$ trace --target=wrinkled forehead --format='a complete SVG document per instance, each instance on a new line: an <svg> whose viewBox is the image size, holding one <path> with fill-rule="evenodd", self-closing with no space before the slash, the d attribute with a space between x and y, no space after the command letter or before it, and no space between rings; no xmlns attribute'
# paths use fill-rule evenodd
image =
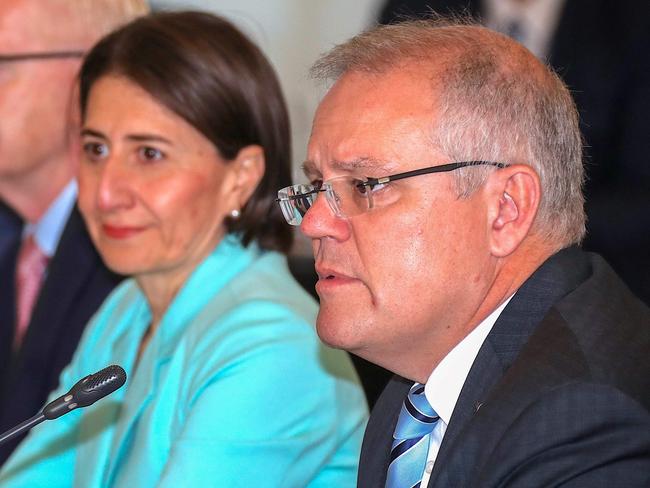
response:
<svg viewBox="0 0 650 488"><path fill-rule="evenodd" d="M432 135L437 119L437 102L435 85L432 80L411 70L394 70L386 73L376 74L353 72L344 74L332 87L323 99L316 112L308 149L308 167L322 173L335 172L346 165L365 168L381 165L384 170L404 169L403 162L417 156L424 150L432 152Z"/></svg>

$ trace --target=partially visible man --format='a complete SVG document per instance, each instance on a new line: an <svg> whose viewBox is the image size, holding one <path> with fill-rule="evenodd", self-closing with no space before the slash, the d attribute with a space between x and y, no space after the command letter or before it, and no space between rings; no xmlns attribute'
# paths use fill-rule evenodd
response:
<svg viewBox="0 0 650 488"><path fill-rule="evenodd" d="M118 277L109 273L94 250L75 206L76 190L77 129L74 120L77 115L74 92L75 78L84 52L108 31L147 11L146 1L142 0L3 0L0 4L0 199L23 220L22 229L0 256L0 419L0 432L37 413L42 406L47 395L57 384L60 371L69 361L87 321L117 282ZM4 461L17 445L18 441L0 446L0 462Z"/></svg>
<svg viewBox="0 0 650 488"><path fill-rule="evenodd" d="M335 81L316 112L305 169L311 185L298 185L279 191L279 200L288 221L313 240L321 308L316 326L324 342L351 351L396 373L374 408L364 439L359 476L359 487L650 486L650 313L599 256L582 252L577 245L584 235L581 140L575 106L564 84L527 50L508 38L481 27L429 21L415 21L370 30L333 49L314 66L315 77Z"/></svg>

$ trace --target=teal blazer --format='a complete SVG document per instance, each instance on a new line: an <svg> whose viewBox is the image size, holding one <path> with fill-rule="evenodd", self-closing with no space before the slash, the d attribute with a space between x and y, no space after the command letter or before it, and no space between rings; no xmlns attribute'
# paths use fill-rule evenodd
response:
<svg viewBox="0 0 650 488"><path fill-rule="evenodd" d="M120 364L128 373L126 386L92 406L36 426L0 472L0 487L205 487L352 487L356 484L357 465L367 412L363 393L347 354L323 347L313 329L317 305L290 276L284 257L274 252L263 252L254 244L245 249L235 237L228 235L196 270L176 296L136 366L137 349L151 319L149 306L134 280L127 280L111 294L89 325L70 365L62 373L60 387L49 400L66 393L77 380L110 364Z"/></svg>

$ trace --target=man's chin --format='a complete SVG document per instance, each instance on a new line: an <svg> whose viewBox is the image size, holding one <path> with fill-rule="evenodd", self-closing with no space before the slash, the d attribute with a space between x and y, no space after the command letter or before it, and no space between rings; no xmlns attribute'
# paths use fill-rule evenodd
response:
<svg viewBox="0 0 650 488"><path fill-rule="evenodd" d="M359 343L362 338L359 335L354 326L355 320L353 317L343 317L338 314L328 314L326 306L319 311L317 319L316 326L317 332L321 341L331 347L351 351L359 348Z"/></svg>

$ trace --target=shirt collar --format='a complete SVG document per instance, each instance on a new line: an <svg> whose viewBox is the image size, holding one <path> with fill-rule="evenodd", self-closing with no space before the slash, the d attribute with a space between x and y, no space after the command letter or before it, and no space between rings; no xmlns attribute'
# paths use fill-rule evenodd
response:
<svg viewBox="0 0 650 488"><path fill-rule="evenodd" d="M40 249L47 257L51 258L54 254L67 221L75 202L77 194L77 184L75 180L71 180L57 197L38 221L34 223L28 223L23 230L23 239L32 234L36 243Z"/></svg>
<svg viewBox="0 0 650 488"><path fill-rule="evenodd" d="M433 371L425 384L425 397L444 423L448 424L463 386L473 363L482 345L502 311L514 295L511 295L446 355Z"/></svg>

